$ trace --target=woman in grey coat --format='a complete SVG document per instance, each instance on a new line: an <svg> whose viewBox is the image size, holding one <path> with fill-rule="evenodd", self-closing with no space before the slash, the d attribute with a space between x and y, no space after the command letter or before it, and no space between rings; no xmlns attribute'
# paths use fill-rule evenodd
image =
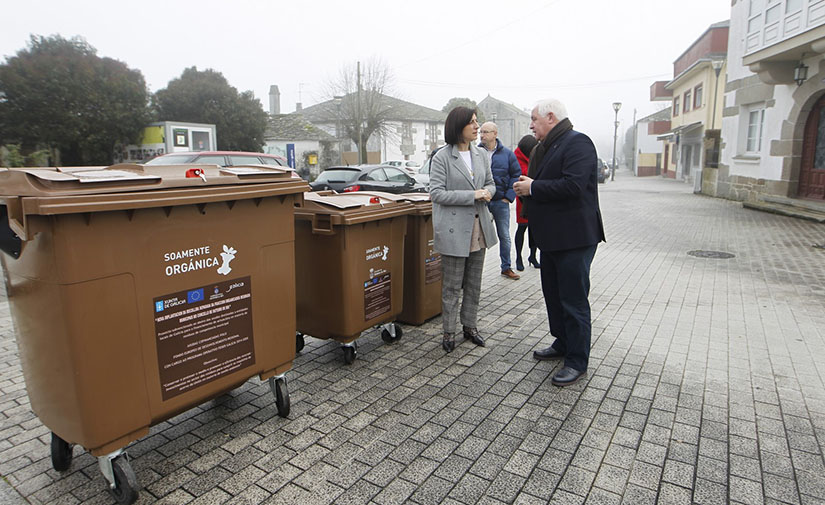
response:
<svg viewBox="0 0 825 505"><path fill-rule="evenodd" d="M444 132L447 145L435 154L431 163L430 192L433 209L434 250L442 255L442 317L443 335L442 346L447 353L455 349L455 334L459 315L465 338L480 346L486 345L477 328L477 313L480 295L482 271L486 249L497 245L497 237L492 217L486 205L496 191L488 156L475 145L479 128L475 110L460 106L451 110L446 119ZM463 292L460 314L458 308L462 287Z"/></svg>

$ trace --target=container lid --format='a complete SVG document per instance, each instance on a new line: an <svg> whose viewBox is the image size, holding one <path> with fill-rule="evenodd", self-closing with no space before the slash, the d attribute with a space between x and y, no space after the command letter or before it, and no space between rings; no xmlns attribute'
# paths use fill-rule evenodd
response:
<svg viewBox="0 0 825 505"><path fill-rule="evenodd" d="M348 225L388 218L411 213L414 209L413 205L400 195L396 195L382 192L357 192L341 194L331 191L305 193L303 204L296 204L295 215L296 219L317 221L316 216L325 215L331 217L331 224L339 224Z"/></svg>
<svg viewBox="0 0 825 505"><path fill-rule="evenodd" d="M414 209L411 214L421 216L432 215L432 204L429 193L405 193L400 195L398 195L413 203Z"/></svg>
<svg viewBox="0 0 825 505"><path fill-rule="evenodd" d="M199 164L171 165L118 164L110 166L9 168L0 170L0 196L58 196L142 191L175 188L182 188L282 182L302 182L291 168L265 165L249 165L226 167Z"/></svg>
<svg viewBox="0 0 825 505"><path fill-rule="evenodd" d="M248 165L223 168L216 165L164 165L150 166L121 164L106 167L26 168L0 169L0 203L6 204L10 228L22 239L28 240L27 215L55 215L176 206L251 199L301 193L309 190L309 185L288 168L259 165Z"/></svg>

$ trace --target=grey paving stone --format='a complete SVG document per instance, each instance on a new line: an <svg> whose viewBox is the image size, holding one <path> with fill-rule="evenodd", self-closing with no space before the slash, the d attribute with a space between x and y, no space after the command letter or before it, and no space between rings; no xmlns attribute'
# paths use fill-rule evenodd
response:
<svg viewBox="0 0 825 505"><path fill-rule="evenodd" d="M433 504L433 505L441 503L455 484L433 475L420 484L410 498L414 501L423 505Z"/></svg>
<svg viewBox="0 0 825 505"><path fill-rule="evenodd" d="M729 495L731 500L757 505L764 503L764 498L761 483L741 478L733 475L730 480L730 484Z"/></svg>
<svg viewBox="0 0 825 505"><path fill-rule="evenodd" d="M460 479L454 488L450 491L449 496L457 501L470 505L478 502L490 484L490 481L470 473L467 473Z"/></svg>
<svg viewBox="0 0 825 505"><path fill-rule="evenodd" d="M692 495L691 490L668 483L662 483L657 500L657 504L666 505L673 505L692 504Z"/></svg>
<svg viewBox="0 0 825 505"><path fill-rule="evenodd" d="M589 489L596 477L596 473L582 468L570 466L564 473L559 484L559 489L581 496L587 496Z"/></svg>

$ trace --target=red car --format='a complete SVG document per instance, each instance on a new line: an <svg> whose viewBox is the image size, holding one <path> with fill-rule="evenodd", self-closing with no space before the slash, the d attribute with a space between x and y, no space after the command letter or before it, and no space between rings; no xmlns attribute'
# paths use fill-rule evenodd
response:
<svg viewBox="0 0 825 505"><path fill-rule="evenodd" d="M167 165L190 164L201 164L218 165L223 167L240 165L257 164L281 166L285 167L288 166L286 159L282 157L275 155L261 153L232 151L197 151L195 152L183 152L171 153L159 156L147 162L146 165Z"/></svg>

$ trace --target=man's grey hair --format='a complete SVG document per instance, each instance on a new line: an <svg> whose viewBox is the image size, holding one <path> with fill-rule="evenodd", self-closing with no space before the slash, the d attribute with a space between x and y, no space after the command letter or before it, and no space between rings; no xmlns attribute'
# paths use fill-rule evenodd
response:
<svg viewBox="0 0 825 505"><path fill-rule="evenodd" d="M551 112L555 115L556 119L560 121L567 118L568 116L566 108L563 103L556 99L546 99L538 101L536 105L537 113L541 116L545 116Z"/></svg>
<svg viewBox="0 0 825 505"><path fill-rule="evenodd" d="M494 130L497 132L498 132L498 128L496 124L492 121L487 121L481 125L483 129L484 126L489 126Z"/></svg>

